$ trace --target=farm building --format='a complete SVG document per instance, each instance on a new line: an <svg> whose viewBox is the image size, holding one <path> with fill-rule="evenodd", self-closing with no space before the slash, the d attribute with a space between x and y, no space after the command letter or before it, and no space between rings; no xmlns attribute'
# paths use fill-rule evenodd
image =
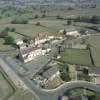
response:
<svg viewBox="0 0 100 100"><path fill-rule="evenodd" d="M58 32L66 36L74 37L75 38L80 37L80 33L76 30L74 29L63 29Z"/></svg>

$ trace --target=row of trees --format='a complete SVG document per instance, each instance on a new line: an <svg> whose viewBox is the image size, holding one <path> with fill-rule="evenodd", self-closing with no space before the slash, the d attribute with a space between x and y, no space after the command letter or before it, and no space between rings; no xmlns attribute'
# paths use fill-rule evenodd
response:
<svg viewBox="0 0 100 100"><path fill-rule="evenodd" d="M24 19L20 20L14 19L16 20L12 20L11 23L12 24L28 24L28 19L24 20L22 20Z"/></svg>
<svg viewBox="0 0 100 100"><path fill-rule="evenodd" d="M86 22L96 24L100 24L100 16L78 16L78 17L73 19L69 19L69 20L73 20L75 22Z"/></svg>
<svg viewBox="0 0 100 100"><path fill-rule="evenodd" d="M40 17L37 13L34 17L34 19L38 19ZM46 13L43 13L41 17L42 18L43 18L47 17Z"/></svg>
<svg viewBox="0 0 100 100"><path fill-rule="evenodd" d="M28 24L28 18L26 19L22 19L18 20L20 19L15 19L11 21L11 24ZM34 18L32 19L36 19L40 18L40 16L38 14L34 15ZM41 17L42 18L45 18L46 16L46 14L44 12Z"/></svg>
<svg viewBox="0 0 100 100"><path fill-rule="evenodd" d="M85 22L95 24L100 24L100 16L79 16L75 18L67 18L67 19L62 17L58 15L57 17L56 15L56 19L63 20L67 20L67 25L73 25L71 24L75 25L77 21L78 22Z"/></svg>

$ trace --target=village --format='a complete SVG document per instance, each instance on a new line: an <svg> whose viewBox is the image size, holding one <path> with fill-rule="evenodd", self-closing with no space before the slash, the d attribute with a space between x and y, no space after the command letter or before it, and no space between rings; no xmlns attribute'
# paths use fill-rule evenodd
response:
<svg viewBox="0 0 100 100"><path fill-rule="evenodd" d="M19 50L18 59L21 63L28 64L29 72L33 73L29 77L35 84L42 88L49 89L53 89L59 86L67 81L67 82L71 81L84 80L90 82L92 82L96 84L100 84L100 77L99 72L100 74L100 68L98 67L91 67L87 65L82 65L71 63L66 63L60 59L62 59L61 51L62 53L64 48L70 49L83 50L87 50L89 44L79 43L73 44L75 43L64 45L64 41L69 40L78 39L82 39L82 41L86 39L91 36L87 31L83 33L79 33L79 31L74 29L66 29L68 30L62 29L63 30L59 30L59 33L62 35L56 36L51 35L47 32L39 33L37 36L32 39L33 40L28 41L24 39L19 39L15 40L16 46L17 46ZM43 66L41 67L37 68L32 66L35 64L31 62L39 62L35 59L39 60L39 58L43 60L44 65L38 63L37 66ZM37 71L34 73L35 69ZM30 61L31 63L31 68L30 65ZM44 56L45 58L45 59L43 58ZM76 55L78 55L77 53ZM46 63L44 63L45 61ZM47 59L47 62L46 61Z"/></svg>
<svg viewBox="0 0 100 100"><path fill-rule="evenodd" d="M100 0L0 0L0 100L100 100Z"/></svg>

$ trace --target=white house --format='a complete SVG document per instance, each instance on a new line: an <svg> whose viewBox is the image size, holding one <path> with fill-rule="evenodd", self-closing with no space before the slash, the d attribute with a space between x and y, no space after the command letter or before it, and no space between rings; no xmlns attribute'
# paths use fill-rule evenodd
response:
<svg viewBox="0 0 100 100"><path fill-rule="evenodd" d="M46 41L50 41L50 39L49 38L45 38L43 39L35 39L35 45L39 45L46 42Z"/></svg>
<svg viewBox="0 0 100 100"><path fill-rule="evenodd" d="M39 56L44 55L48 52L50 52L51 49L47 48L49 49L43 50L41 49L43 48L35 47L27 47L24 49L20 49L19 56L21 60L25 63L26 63L33 60L35 58Z"/></svg>
<svg viewBox="0 0 100 100"><path fill-rule="evenodd" d="M77 30L73 29L63 29L58 32L60 33L67 36L76 37L74 38L79 37L80 37L80 34Z"/></svg>
<svg viewBox="0 0 100 100"><path fill-rule="evenodd" d="M66 36L71 36L77 38L75 37L80 37L80 33L76 30L72 30L68 29L70 30L66 30Z"/></svg>
<svg viewBox="0 0 100 100"><path fill-rule="evenodd" d="M20 50L19 56L21 60L25 63L26 63L34 59L36 56L41 55L42 55L42 50L43 49L39 48L30 47L22 50Z"/></svg>

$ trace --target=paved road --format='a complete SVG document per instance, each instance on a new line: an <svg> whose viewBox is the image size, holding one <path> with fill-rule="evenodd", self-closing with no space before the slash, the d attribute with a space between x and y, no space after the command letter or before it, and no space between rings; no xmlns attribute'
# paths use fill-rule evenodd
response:
<svg viewBox="0 0 100 100"><path fill-rule="evenodd" d="M68 82L55 89L49 90L42 89L37 86L30 80L29 79L27 76L23 77L19 71L18 69L21 67L11 59L11 58L4 55L1 55L0 57L1 57L8 66L8 67L12 68L12 69L18 76L19 77L21 78L24 83L28 86L33 93L34 95L34 93L38 95L40 99L41 100L57 100L58 96L60 96L67 90L78 87L82 87L90 89L95 91L100 92L100 86L96 85L95 84L83 81L76 81Z"/></svg>

